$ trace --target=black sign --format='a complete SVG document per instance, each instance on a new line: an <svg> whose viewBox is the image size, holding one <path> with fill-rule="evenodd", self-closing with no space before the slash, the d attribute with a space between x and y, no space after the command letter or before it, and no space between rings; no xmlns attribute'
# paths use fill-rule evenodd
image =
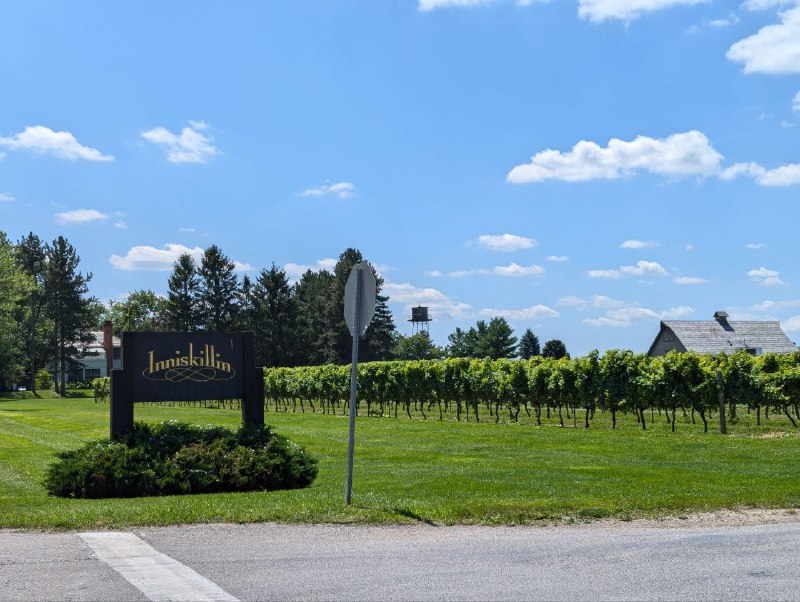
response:
<svg viewBox="0 0 800 602"><path fill-rule="evenodd" d="M111 439L131 430L133 423L133 403L152 401L191 401L233 399L242 399L243 422L263 424L263 372L254 366L253 335L249 332L218 333L214 332L177 333L125 332L122 338L123 370L112 370L111 397Z"/></svg>

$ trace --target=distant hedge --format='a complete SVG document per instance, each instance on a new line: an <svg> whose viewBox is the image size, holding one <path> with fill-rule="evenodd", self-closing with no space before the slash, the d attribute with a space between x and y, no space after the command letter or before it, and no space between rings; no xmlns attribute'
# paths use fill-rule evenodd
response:
<svg viewBox="0 0 800 602"><path fill-rule="evenodd" d="M78 449L59 453L57 462L50 466L44 484L51 495L80 498L131 497L239 491L262 491L308 487L318 474L317 461L302 448L267 427L242 425L236 432L222 427L202 427L174 421L155 425L136 423L133 431L119 442L107 440L93 441Z"/></svg>

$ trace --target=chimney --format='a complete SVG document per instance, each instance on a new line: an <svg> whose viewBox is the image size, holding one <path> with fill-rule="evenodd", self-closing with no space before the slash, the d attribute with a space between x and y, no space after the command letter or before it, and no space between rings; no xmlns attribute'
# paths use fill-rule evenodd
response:
<svg viewBox="0 0 800 602"><path fill-rule="evenodd" d="M113 341L112 334L113 330L112 325L112 321L106 320L103 325L103 346L106 358L106 367L107 371L106 376L110 377L113 366Z"/></svg>
<svg viewBox="0 0 800 602"><path fill-rule="evenodd" d="M719 323L723 324L727 323L728 315L725 311L717 311L714 313L714 317Z"/></svg>

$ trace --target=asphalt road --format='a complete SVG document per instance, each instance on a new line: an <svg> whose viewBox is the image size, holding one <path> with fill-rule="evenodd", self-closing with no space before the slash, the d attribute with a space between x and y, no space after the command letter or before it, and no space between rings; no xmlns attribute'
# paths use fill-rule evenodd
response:
<svg viewBox="0 0 800 602"><path fill-rule="evenodd" d="M416 526L380 527L323 525L309 526L267 524L177 526L95 534L0 531L0 600L137 600L160 599L321 600L680 600L800 600L800 523L745 526L659 528L626 524L543 527L450 527Z"/></svg>

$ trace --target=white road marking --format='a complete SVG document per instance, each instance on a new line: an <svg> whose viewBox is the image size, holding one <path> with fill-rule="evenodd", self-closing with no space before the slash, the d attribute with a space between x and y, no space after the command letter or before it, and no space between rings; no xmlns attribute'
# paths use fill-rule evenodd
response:
<svg viewBox="0 0 800 602"><path fill-rule="evenodd" d="M159 552L132 533L118 532L96 532L78 534L92 548L97 558L114 569L152 601L222 601L239 602L235 598L223 590L214 583L176 560Z"/></svg>

